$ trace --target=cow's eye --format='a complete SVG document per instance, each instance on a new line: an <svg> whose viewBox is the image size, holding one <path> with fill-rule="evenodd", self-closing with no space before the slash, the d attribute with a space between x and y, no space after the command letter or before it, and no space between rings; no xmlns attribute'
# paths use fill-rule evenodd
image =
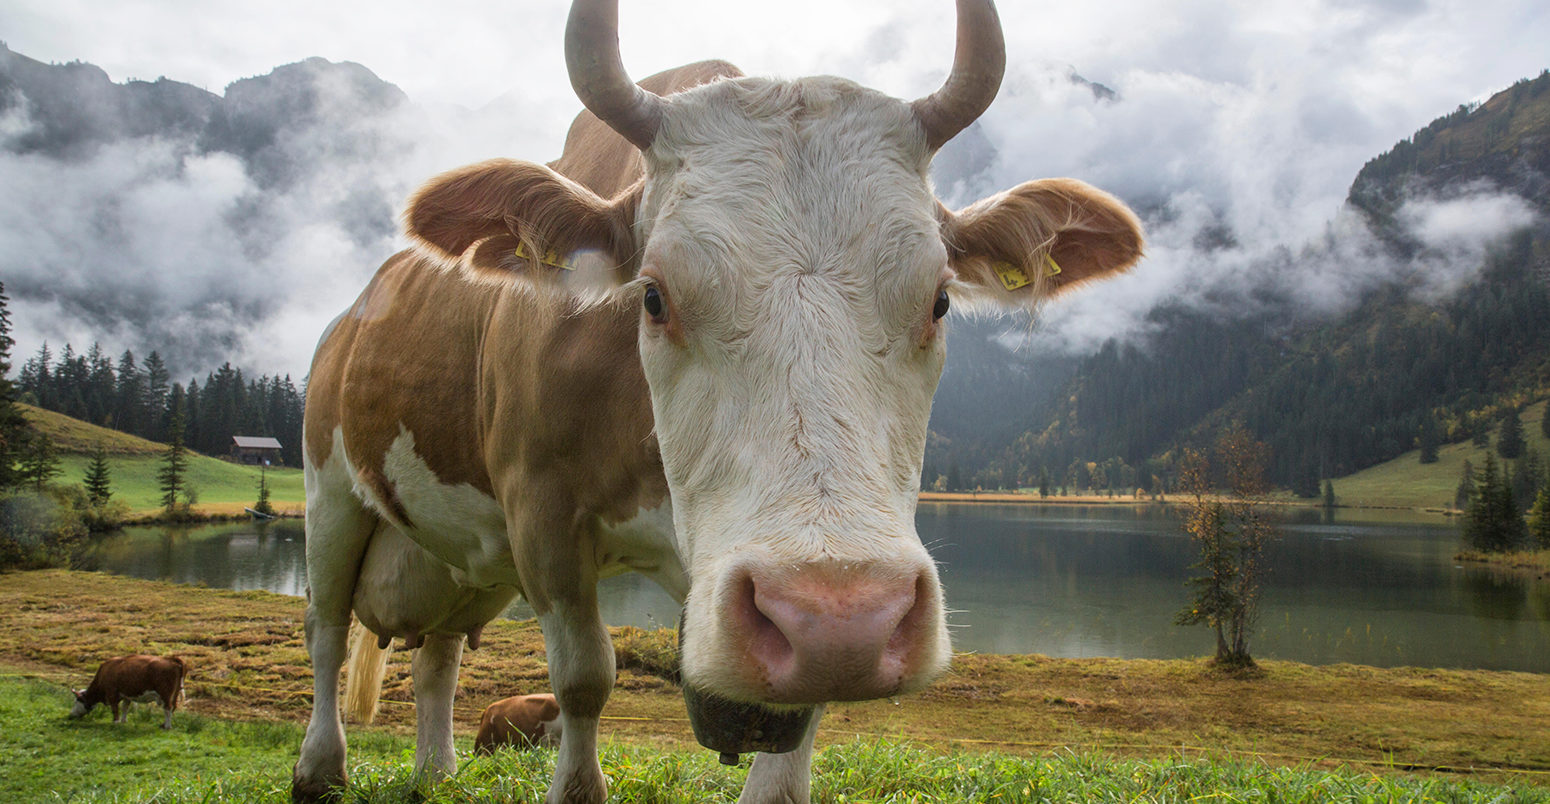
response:
<svg viewBox="0 0 1550 804"><path fill-rule="evenodd" d="M947 314L950 306L950 301L946 290L942 288L939 292L933 308L933 316L935 320L939 320Z"/></svg>
<svg viewBox="0 0 1550 804"><path fill-rule="evenodd" d="M660 290L653 286L646 288L643 299L643 307L646 313L656 322L661 323L666 321L665 307Z"/></svg>

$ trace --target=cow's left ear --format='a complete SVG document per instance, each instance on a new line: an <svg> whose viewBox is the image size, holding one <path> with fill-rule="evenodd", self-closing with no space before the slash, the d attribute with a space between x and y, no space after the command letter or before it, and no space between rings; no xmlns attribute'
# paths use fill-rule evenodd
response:
<svg viewBox="0 0 1550 804"><path fill-rule="evenodd" d="M943 228L952 266L962 285L972 290L970 302L985 301L999 307L1028 307L1083 283L1128 269L1142 257L1144 242L1140 221L1124 203L1104 192L1074 179L1045 179L1026 183L975 203L955 213L944 213Z"/></svg>
<svg viewBox="0 0 1550 804"><path fill-rule="evenodd" d="M632 226L640 195L640 183L613 199L605 199L544 165L514 160L493 160L457 169L434 178L411 197L404 216L407 233L431 254L456 263L477 276L503 281L566 282L584 274L580 281L590 284L617 285L632 279L638 266Z"/></svg>

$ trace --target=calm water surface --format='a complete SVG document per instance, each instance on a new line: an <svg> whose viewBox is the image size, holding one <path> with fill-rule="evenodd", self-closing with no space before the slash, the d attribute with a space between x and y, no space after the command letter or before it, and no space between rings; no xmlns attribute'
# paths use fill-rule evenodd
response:
<svg viewBox="0 0 1550 804"><path fill-rule="evenodd" d="M1454 564L1459 534L1451 522L1405 514L1341 513L1331 521L1308 511L1283 523L1283 538L1270 548L1260 627L1251 645L1256 656L1318 663L1351 662L1381 666L1414 665L1550 672L1550 583ZM1208 655L1214 643L1205 627L1174 627L1172 617L1184 604L1192 547L1169 511L1118 507L977 506L922 504L917 519L920 536L941 565L956 647L966 650L1076 657L1170 658ZM98 568L132 576L235 589L262 589L299 596L305 591L303 538L298 520L257 525L244 523L193 528L134 528L105 540L90 559ZM614 625L671 626L679 607L651 582L633 574L607 580L602 587L603 619ZM518 602L509 614L524 618L532 613Z"/></svg>

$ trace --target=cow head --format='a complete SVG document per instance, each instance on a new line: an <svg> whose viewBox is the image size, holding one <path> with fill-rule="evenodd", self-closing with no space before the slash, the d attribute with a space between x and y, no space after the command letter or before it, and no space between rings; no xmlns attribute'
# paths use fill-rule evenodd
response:
<svg viewBox="0 0 1550 804"><path fill-rule="evenodd" d="M683 559L690 573L682 667L687 683L736 701L793 704L876 698L920 688L943 669L951 655L937 571L915 532L914 517L931 400L942 370L949 306L1021 308L1134 264L1143 248L1139 222L1121 202L1077 180L1031 181L952 213L937 202L927 173L934 151L983 112L998 88L1005 57L999 23L990 0L960 0L956 65L941 91L911 104L836 78L720 80L662 98L632 84L619 63L615 0L577 0L566 37L573 84L588 108L641 151L644 180L614 199L604 199L544 166L512 161L488 162L438 177L412 200L407 217L411 234L436 251L480 272L504 272L544 292L545 266L516 256L600 254L610 298L639 309L638 341Z"/></svg>
<svg viewBox="0 0 1550 804"><path fill-rule="evenodd" d="M69 714L69 718L79 718L84 716L89 712L92 707L86 700L86 690L71 690L75 697L75 701Z"/></svg>

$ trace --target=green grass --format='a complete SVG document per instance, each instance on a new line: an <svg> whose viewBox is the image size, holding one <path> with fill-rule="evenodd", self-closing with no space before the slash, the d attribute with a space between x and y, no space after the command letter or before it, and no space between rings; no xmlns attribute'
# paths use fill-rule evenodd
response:
<svg viewBox="0 0 1550 804"><path fill-rule="evenodd" d="M1475 447L1469 442L1445 445L1438 450L1439 461L1432 464L1419 464L1419 450L1413 450L1389 461L1332 481L1340 505L1444 509L1452 508L1464 461L1469 459L1478 473L1488 452L1494 456L1496 433L1493 431L1492 446L1488 448ZM1526 447L1550 458L1550 441L1541 432L1541 422L1546 412L1546 403L1541 402L1526 407L1521 416Z"/></svg>
<svg viewBox="0 0 1550 804"><path fill-rule="evenodd" d="M197 490L198 502L196 508L239 513L242 506L250 506L257 502L260 473L259 467L236 464L189 452L186 483ZM161 495L157 474L162 464L161 455L123 455L108 457L114 499L123 500L133 511L148 511L161 508ZM290 468L270 468L266 474L272 505L278 509L301 509L304 501L303 471ZM57 482L81 483L91 458L83 455L65 455L60 462L63 472Z"/></svg>
<svg viewBox="0 0 1550 804"><path fill-rule="evenodd" d="M60 456L61 475L55 481L68 484L82 483L92 454L100 444L107 456L115 499L125 502L133 512L148 513L162 508L158 475L166 445L23 404L23 414L52 441ZM196 509L208 513L241 514L241 509L257 502L260 473L259 467L239 465L189 451L186 481L198 494ZM300 511L304 506L303 472L298 468L271 468L266 473L274 508Z"/></svg>
<svg viewBox="0 0 1550 804"><path fill-rule="evenodd" d="M1548 802L1550 790L1527 783L1510 786L1337 767L1273 767L1248 758L1211 758L1181 755L1143 760L1120 758L1096 751L1033 754L938 752L891 740L861 739L821 747L814 761L814 802L1038 802L1061 801L1163 802L1216 801L1335 802ZM289 776L303 732L291 722L225 721L179 711L170 731L161 731L158 707L135 705L127 725L113 725L102 707L81 721L65 718L72 698L61 686L13 677L0 677L0 802L288 802ZM413 774L412 736L355 727L350 732L351 783L342 801L387 804L541 800L553 769L554 751L499 752L493 757L470 757L466 739L459 741L461 766L455 777L434 783ZM604 739L601 762L611 782L610 801L661 804L735 800L746 776L747 761L735 769L718 765L710 752L657 749Z"/></svg>

